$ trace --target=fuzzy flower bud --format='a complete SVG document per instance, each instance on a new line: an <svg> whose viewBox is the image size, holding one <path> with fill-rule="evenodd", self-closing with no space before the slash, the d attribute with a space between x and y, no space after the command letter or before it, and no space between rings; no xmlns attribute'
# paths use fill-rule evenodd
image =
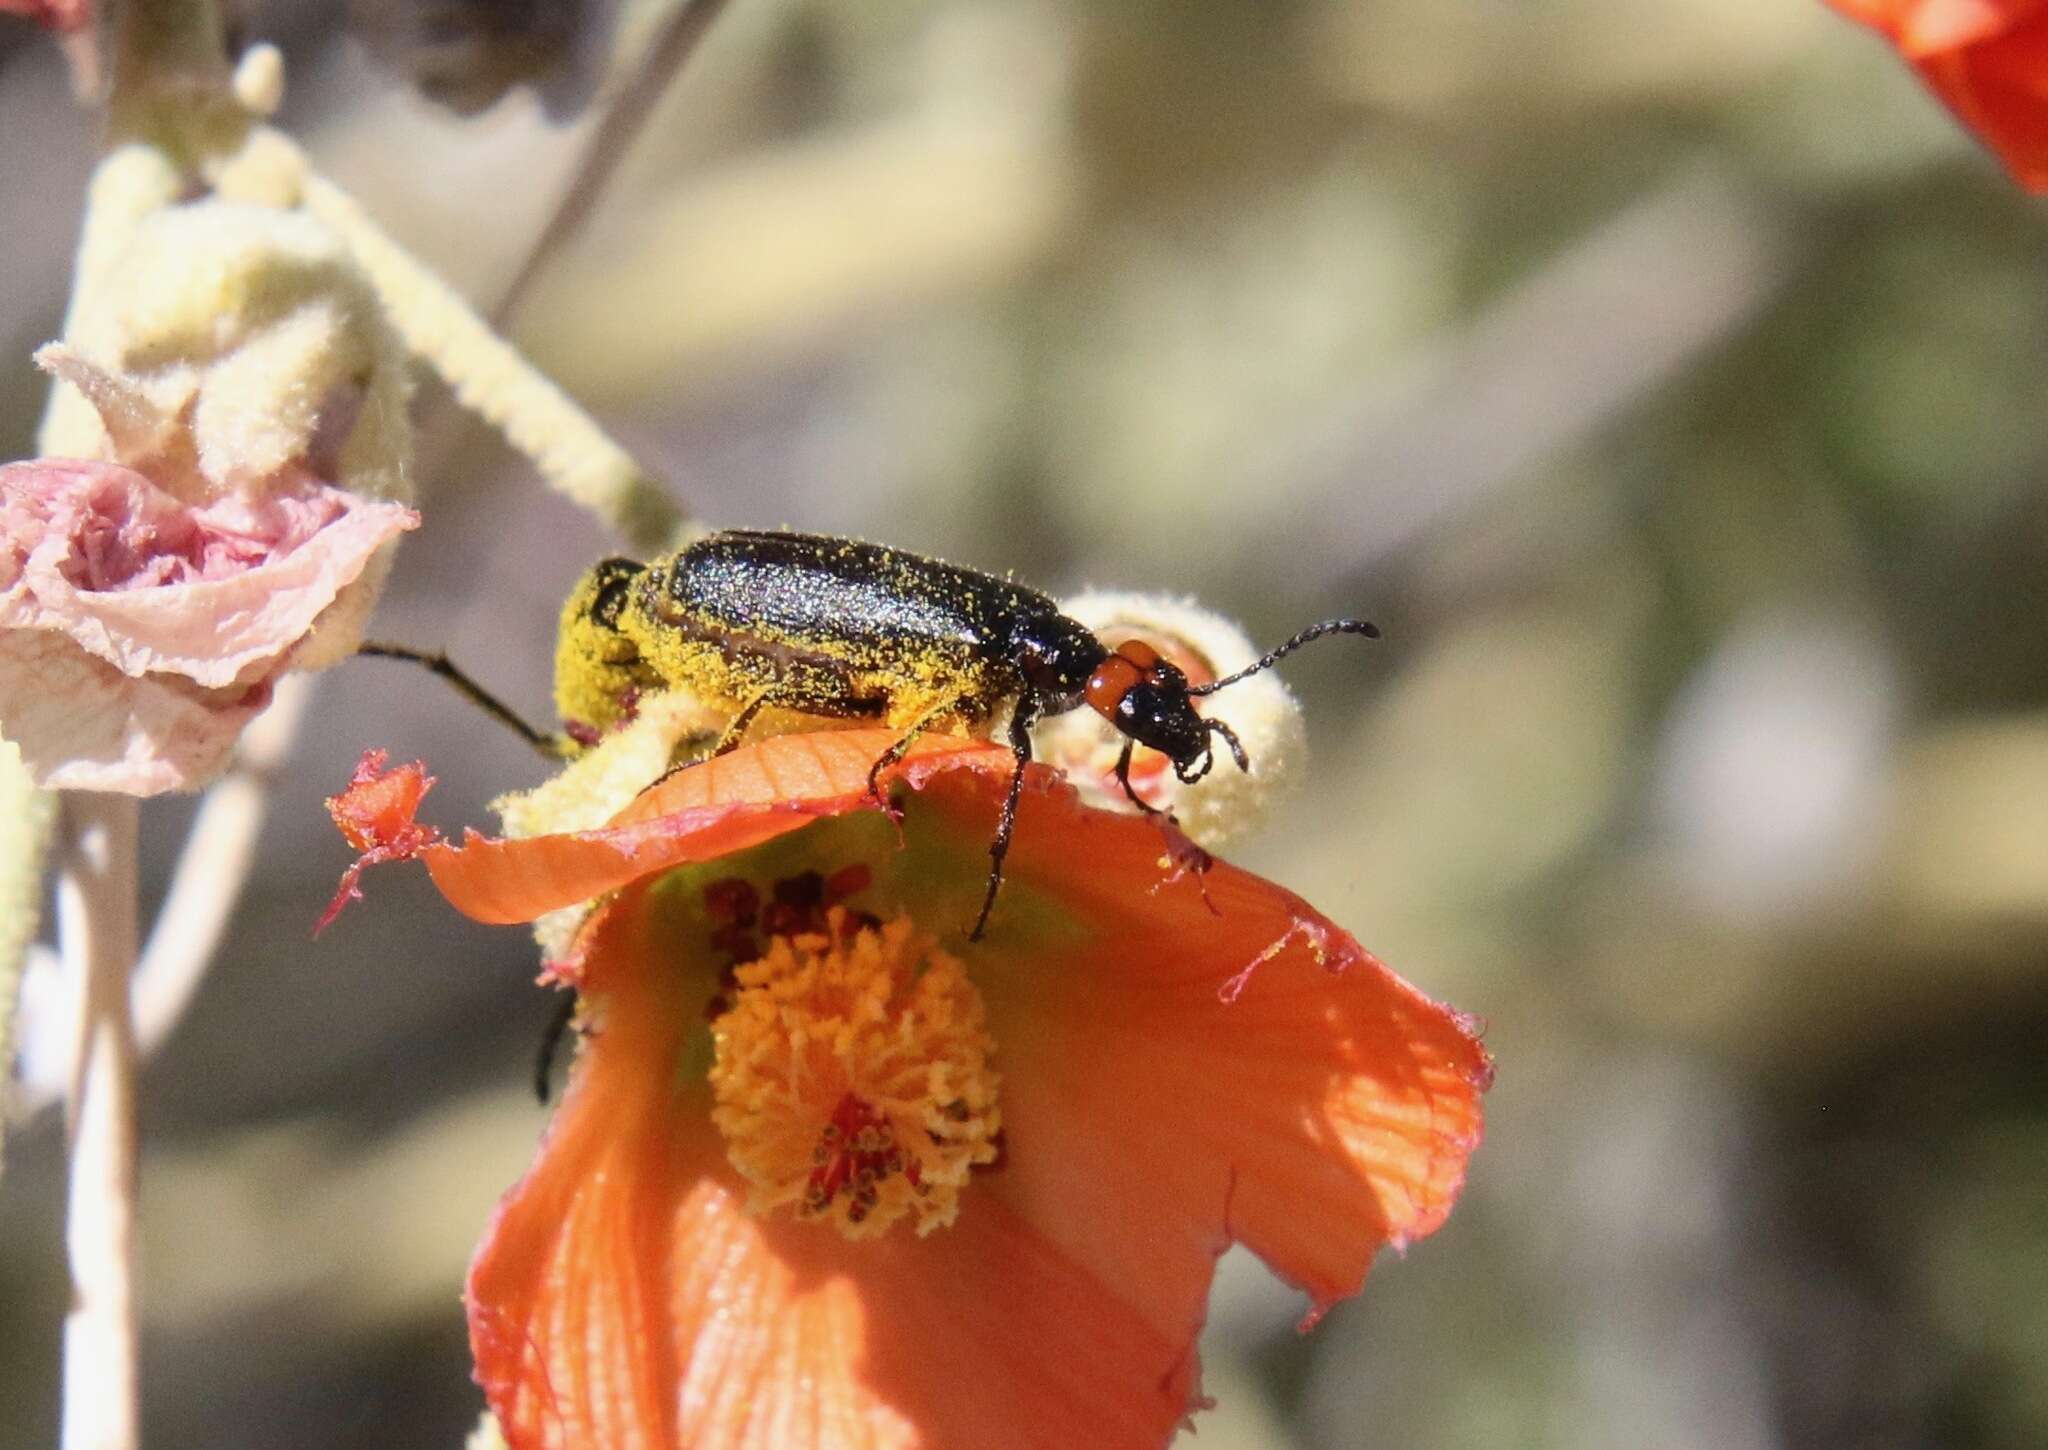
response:
<svg viewBox="0 0 2048 1450"><path fill-rule="evenodd" d="M222 769L242 726L262 708L282 671L324 667L351 653L386 572L393 540L418 520L406 506L410 443L404 358L372 291L332 231L307 214L215 198L185 205L138 205L120 226L89 227L80 270L93 276L69 322L67 343L43 349L37 360L61 380L43 435L52 456L0 468L0 726L41 786L148 794L203 785ZM136 156L116 152L95 184L95 200L148 180Z"/></svg>
<svg viewBox="0 0 2048 1450"><path fill-rule="evenodd" d="M1199 713L1227 721L1243 745L1251 768L1243 773L1226 756L1194 784L1179 781L1163 756L1142 748L1134 755L1131 784L1152 807L1173 812L1188 835L1204 848L1217 849L1257 829L1274 802L1297 782L1305 751L1305 733L1299 704L1270 670L1196 701ZM1195 686L1218 679L1251 664L1259 654L1236 624L1187 600L1098 590L1064 601L1062 608L1112 646L1141 638L1182 669ZM1091 710L1077 709L1041 721L1033 730L1035 758L1061 769L1088 805L1117 810L1133 809L1114 777L1115 763L1126 741L1107 721Z"/></svg>

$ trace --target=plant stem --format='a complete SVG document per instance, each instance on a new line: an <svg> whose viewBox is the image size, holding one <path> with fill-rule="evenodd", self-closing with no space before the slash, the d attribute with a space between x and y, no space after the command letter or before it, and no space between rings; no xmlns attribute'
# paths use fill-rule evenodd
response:
<svg viewBox="0 0 2048 1450"><path fill-rule="evenodd" d="M277 770L296 739L314 688L312 676L291 673L277 681L271 706L244 729L231 770L207 790L179 854L173 875L138 963L130 997L139 1051L145 1061L179 1023L212 961L250 877Z"/></svg>
<svg viewBox="0 0 2048 1450"><path fill-rule="evenodd" d="M537 278L588 219L646 123L657 102L696 51L702 39L725 6L726 0L675 0L657 32L638 55L584 144L568 186L490 316L493 324L503 329Z"/></svg>
<svg viewBox="0 0 2048 1450"><path fill-rule="evenodd" d="M72 1291L64 1338L62 1450L133 1450L139 1441L134 1259L137 1170L136 1053L127 987L137 948L136 862L138 801L126 796L72 791L63 797L57 851L59 936L70 987L76 994L78 1039L66 1109L70 1162L66 1232Z"/></svg>

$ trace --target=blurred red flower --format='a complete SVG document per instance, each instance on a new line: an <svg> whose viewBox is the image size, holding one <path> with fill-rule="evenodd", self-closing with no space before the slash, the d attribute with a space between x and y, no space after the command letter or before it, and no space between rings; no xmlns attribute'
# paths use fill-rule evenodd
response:
<svg viewBox="0 0 2048 1450"><path fill-rule="evenodd" d="M1994 151L2022 184L2034 191L2048 190L2048 0L1828 0L1836 9L1884 34L1951 110Z"/></svg>
<svg viewBox="0 0 2048 1450"><path fill-rule="evenodd" d="M911 785L899 822L873 808L866 773L894 735L868 729L774 737L670 776L599 831L424 846L420 853L449 901L486 922L522 921L608 893L548 975L580 992L583 1049L533 1169L503 1200L469 1273L467 1300L477 1375L512 1447L1110 1447L1163 1445L1200 1403L1196 1347L1216 1256L1241 1241L1323 1308L1358 1291L1377 1250L1428 1235L1447 1217L1477 1141L1491 1067L1467 1020L1416 992L1295 895L1220 861L1195 874L1151 821L1083 805L1054 772L1033 766L992 930L968 942L1011 755L985 742L926 736L892 774Z"/></svg>
<svg viewBox="0 0 2048 1450"><path fill-rule="evenodd" d="M56 31L69 32L80 30L90 24L93 18L93 0L0 0L0 12L21 15Z"/></svg>

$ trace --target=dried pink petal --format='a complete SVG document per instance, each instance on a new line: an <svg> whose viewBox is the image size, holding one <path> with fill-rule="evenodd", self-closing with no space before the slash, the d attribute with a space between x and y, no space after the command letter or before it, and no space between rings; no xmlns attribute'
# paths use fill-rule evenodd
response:
<svg viewBox="0 0 2048 1450"><path fill-rule="evenodd" d="M177 676L132 678L84 652L60 633L36 630L0 630L0 731L17 744L38 785L48 789L102 790L144 796L200 786L222 769L246 723L270 701L267 681L239 691L206 691L179 684Z"/></svg>
<svg viewBox="0 0 2048 1450"><path fill-rule="evenodd" d="M38 460L0 466L0 725L43 784L149 793L199 784L221 767L242 724L267 701L269 685L324 612L391 538L417 524L417 514L394 502L362 499L306 475L257 498L229 494L202 505L185 505L135 471L103 461Z"/></svg>
<svg viewBox="0 0 2048 1450"><path fill-rule="evenodd" d="M211 689L234 685L251 665L274 660L299 640L343 586L355 578L378 546L418 522L411 510L389 501L366 501L316 480L251 499L232 495L198 507L185 506L141 475L115 464L39 459L0 467L0 627L57 629L125 673L173 672Z"/></svg>

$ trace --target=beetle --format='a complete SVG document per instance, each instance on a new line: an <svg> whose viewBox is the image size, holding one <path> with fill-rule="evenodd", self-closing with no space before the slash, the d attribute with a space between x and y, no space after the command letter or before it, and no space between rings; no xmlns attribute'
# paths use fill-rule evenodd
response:
<svg viewBox="0 0 2048 1450"><path fill-rule="evenodd" d="M571 754L626 718L640 695L677 686L732 714L711 755L736 748L761 710L774 707L826 717L876 719L903 732L869 770L869 789L879 796L879 776L929 730L987 736L1000 730L1017 760L993 836L988 886L969 939L980 939L999 890L1037 720L1087 705L1125 736L1114 773L1127 797L1146 813L1160 814L1133 789L1129 774L1134 748L1140 744L1164 753L1182 783L1199 781L1213 768L1218 737L1242 771L1251 763L1228 723L1198 714L1193 701L1250 677L1314 640L1341 633L1378 637L1374 624L1345 617L1312 624L1235 674L1199 686L1141 639L1110 646L1044 594L1010 580L897 549L845 538L785 532L729 531L709 535L648 563L606 558L579 579L562 612L556 666L557 701Z"/></svg>
<svg viewBox="0 0 2048 1450"><path fill-rule="evenodd" d="M981 938L1000 887L1037 720L1087 705L1125 736L1114 773L1128 799L1146 814L1166 815L1137 794L1128 775L1136 745L1162 751L1183 783L1200 781L1214 765L1213 739L1220 737L1241 771L1251 763L1229 724L1197 714L1193 701L1253 676L1315 639L1340 632L1378 638L1370 622L1342 617L1311 625L1229 677L1199 685L1142 639L1109 645L1039 592L1009 580L908 552L843 538L782 532L730 531L713 534L649 563L610 557L584 573L562 608L556 660L556 703L565 728L555 735L533 728L441 653L366 641L357 652L421 664L548 756L577 756L631 716L638 697L680 685L732 714L710 755L736 748L760 711L774 705L814 715L878 719L905 732L870 768L869 786L879 797L879 776L925 731L943 729L977 734L1003 727L1016 760L992 843L988 884L969 939ZM535 1072L538 1096L547 1101L550 1065L576 1010L573 993L551 1021ZM1181 837L1171 854L1206 858Z"/></svg>

